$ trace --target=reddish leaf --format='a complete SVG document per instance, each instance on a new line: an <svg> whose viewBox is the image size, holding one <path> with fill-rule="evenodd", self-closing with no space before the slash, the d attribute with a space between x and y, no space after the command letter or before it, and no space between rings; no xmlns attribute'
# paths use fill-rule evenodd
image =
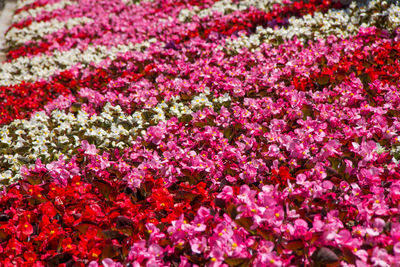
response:
<svg viewBox="0 0 400 267"><path fill-rule="evenodd" d="M298 240L293 240L295 241L290 241L285 244L284 247L289 250L296 250L304 248L304 243L302 241Z"/></svg>
<svg viewBox="0 0 400 267"><path fill-rule="evenodd" d="M113 190L112 186L108 183L102 180L95 180L94 182L93 180L93 185L98 188L99 192L103 195L108 199L110 194Z"/></svg>
<svg viewBox="0 0 400 267"><path fill-rule="evenodd" d="M318 84L322 86L326 85L328 84L330 80L330 76L326 75L321 75L323 76L319 76L317 79Z"/></svg>
<svg viewBox="0 0 400 267"><path fill-rule="evenodd" d="M254 232L249 228L253 225L253 220L249 217L243 217L234 221L240 226L244 228L248 231L250 232Z"/></svg>
<svg viewBox="0 0 400 267"><path fill-rule="evenodd" d="M312 256L313 260L318 264L330 264L337 263L339 260L338 256L331 250L329 248L325 247L321 247L314 252Z"/></svg>
<svg viewBox="0 0 400 267"><path fill-rule="evenodd" d="M224 259L225 263L226 263L231 267L245 267L250 266L251 262L251 259L245 258L233 258L225 257Z"/></svg>
<svg viewBox="0 0 400 267"><path fill-rule="evenodd" d="M230 217L234 220L235 220L238 214L238 212L236 206L234 204L230 204L227 208L227 212Z"/></svg>
<svg viewBox="0 0 400 267"><path fill-rule="evenodd" d="M80 223L80 224L76 226L76 229L82 234L86 234L86 232L87 232L89 228L93 228L99 230L99 228L96 224L92 223L88 223L87 222L83 223Z"/></svg>

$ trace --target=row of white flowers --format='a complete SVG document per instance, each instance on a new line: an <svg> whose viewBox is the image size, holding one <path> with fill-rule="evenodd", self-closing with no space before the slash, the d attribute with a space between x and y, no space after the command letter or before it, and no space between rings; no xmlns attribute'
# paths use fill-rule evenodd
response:
<svg viewBox="0 0 400 267"><path fill-rule="evenodd" d="M389 4L384 1L373 0L364 5L358 4L353 1L347 9L341 10L330 10L326 13L317 12L313 15L307 15L301 18L297 18L293 17L289 19L289 26L276 29L258 27L255 33L249 36L243 34L235 39L227 39L225 47L228 51L237 51L245 47L251 50L258 48L263 43L281 43L282 41L291 39L297 35L300 41L305 42L333 35L346 38L346 37L357 34L361 27L380 26L392 31L400 25L400 7L396 5L392 4L387 8L384 6Z"/></svg>
<svg viewBox="0 0 400 267"><path fill-rule="evenodd" d="M16 5L17 9L22 7L33 3L37 1L35 0L17 0Z"/></svg>
<svg viewBox="0 0 400 267"><path fill-rule="evenodd" d="M0 64L0 86L8 86L17 84L23 81L30 82L43 78L47 78L59 71L66 70L79 63L83 66L87 66L92 63L97 64L106 59L115 59L118 55L132 50L143 51L156 41L155 39L151 39L141 43L120 44L112 47L108 47L99 45L95 46L90 46L85 50L83 51L77 48L66 51L56 51L51 55L43 55L32 57L20 57L15 60L14 61Z"/></svg>
<svg viewBox="0 0 400 267"><path fill-rule="evenodd" d="M16 8L19 9L23 7L34 3L38 1L36 0L17 0L16 4ZM56 0L52 1L53 3L56 2L61 1L59 0Z"/></svg>
<svg viewBox="0 0 400 267"><path fill-rule="evenodd" d="M143 110L139 110L130 115L124 113L120 106L112 106L109 102L104 106L102 112L98 115L89 116L87 112L79 110L76 114L58 110L53 110L49 116L43 111L37 112L28 120L16 120L11 123L0 128L0 169L8 169L0 174L0 182L6 183L7 180L14 181L21 178L20 170L23 165L32 166L37 158L41 158L42 162L47 163L58 158L62 155L66 159L72 156L81 145L81 140L87 140L104 150L117 147L121 149L128 147L136 135L140 134L148 127L161 121L165 121L173 116L180 118L185 115L189 115L205 107L212 108L217 104L229 103L231 99L228 94L214 99L206 89L205 92L195 96L188 100L184 101L178 96L172 98L171 101L159 103L156 107L145 106Z"/></svg>
<svg viewBox="0 0 400 267"><path fill-rule="evenodd" d="M31 9L26 10L14 15L12 19L12 23L16 23L20 21L29 17L35 17L39 14L45 11L46 11L50 12L55 10L64 8L71 5L75 4L77 5L76 1L66 0L62 0L62 1L46 5Z"/></svg>
<svg viewBox="0 0 400 267"><path fill-rule="evenodd" d="M86 17L75 17L77 18L72 18L65 21L59 21L58 17L48 21L34 22L30 25L21 29L16 28L12 28L5 36L6 41L7 41L9 46L13 46L20 45L28 41L41 39L47 35L63 29L71 29L76 26L81 25L92 23L93 19Z"/></svg>
<svg viewBox="0 0 400 267"><path fill-rule="evenodd" d="M179 14L178 19L183 22L187 22L191 20L191 19L195 14L201 18L205 17L210 16L214 13L218 13L226 15L235 11L242 11L247 9L250 7L254 7L260 10L266 11L270 11L274 3L275 4L279 4L290 3L290 0L252 0L238 1L226 0L222 0L214 3L210 8L201 9L195 5L192 9L182 9Z"/></svg>
<svg viewBox="0 0 400 267"><path fill-rule="evenodd" d="M131 5L136 5L143 4L145 2L152 2L155 0L121 0L124 4L128 6Z"/></svg>

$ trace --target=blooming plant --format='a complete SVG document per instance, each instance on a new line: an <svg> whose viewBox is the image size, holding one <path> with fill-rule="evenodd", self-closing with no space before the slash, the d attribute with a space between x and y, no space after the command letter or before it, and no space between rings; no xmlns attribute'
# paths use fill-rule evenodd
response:
<svg viewBox="0 0 400 267"><path fill-rule="evenodd" d="M397 266L400 261L400 136L400 8L397 1L357 1L311 0L307 1L273 0L264 1L254 0L19 0L11 25L6 34L7 58L0 66L0 266Z"/></svg>

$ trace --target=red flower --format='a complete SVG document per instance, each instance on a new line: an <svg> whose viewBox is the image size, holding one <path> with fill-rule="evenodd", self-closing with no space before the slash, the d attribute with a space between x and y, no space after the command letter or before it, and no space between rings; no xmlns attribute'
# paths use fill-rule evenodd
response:
<svg viewBox="0 0 400 267"><path fill-rule="evenodd" d="M24 258L27 262L31 262L31 263L33 262L37 259L37 255L34 253L30 251L26 251L25 253L24 251Z"/></svg>
<svg viewBox="0 0 400 267"><path fill-rule="evenodd" d="M102 250L97 247L93 248L88 254L88 258L91 260L97 260L101 257L102 251Z"/></svg>
<svg viewBox="0 0 400 267"><path fill-rule="evenodd" d="M24 245L15 238L11 238L13 239L9 240L6 250L7 254L12 255L18 255L22 253L23 246Z"/></svg>
<svg viewBox="0 0 400 267"><path fill-rule="evenodd" d="M273 170L271 171L273 175L270 178L270 180L274 183L285 186L287 185L287 181L290 180L297 180L293 177L292 177L290 173L288 168L285 166L280 166L279 171Z"/></svg>
<svg viewBox="0 0 400 267"><path fill-rule="evenodd" d="M29 237L33 232L33 228L31 224L30 223L26 221L21 221L17 228L17 234L19 238Z"/></svg>
<svg viewBox="0 0 400 267"><path fill-rule="evenodd" d="M68 238L63 239L62 244L61 246L64 252L71 251L72 251L76 250L76 246L77 247L73 242L72 238L68 237Z"/></svg>

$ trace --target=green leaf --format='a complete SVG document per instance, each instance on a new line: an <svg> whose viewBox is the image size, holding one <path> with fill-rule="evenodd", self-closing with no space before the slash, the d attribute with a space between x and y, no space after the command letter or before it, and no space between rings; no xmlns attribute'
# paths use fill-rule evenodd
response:
<svg viewBox="0 0 400 267"><path fill-rule="evenodd" d="M215 205L220 208L225 208L225 204L226 205L224 200L217 198L215 198L214 201Z"/></svg>

